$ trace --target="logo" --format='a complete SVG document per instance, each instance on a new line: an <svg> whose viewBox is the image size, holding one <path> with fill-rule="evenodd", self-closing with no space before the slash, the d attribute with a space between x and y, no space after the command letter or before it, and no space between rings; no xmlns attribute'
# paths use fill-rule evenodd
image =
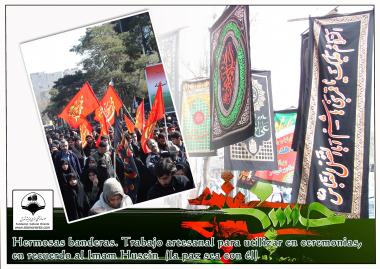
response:
<svg viewBox="0 0 380 269"><path fill-rule="evenodd" d="M41 195L37 193L33 192L32 192L23 197L21 204L22 209L28 210L33 216L36 212L45 208L45 201Z"/></svg>
<svg viewBox="0 0 380 269"><path fill-rule="evenodd" d="M53 190L13 190L13 230L53 230Z"/></svg>

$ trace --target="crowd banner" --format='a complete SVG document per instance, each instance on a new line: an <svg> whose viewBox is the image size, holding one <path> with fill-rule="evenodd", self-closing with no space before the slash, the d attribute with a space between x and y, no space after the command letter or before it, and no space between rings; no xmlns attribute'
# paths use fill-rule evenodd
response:
<svg viewBox="0 0 380 269"><path fill-rule="evenodd" d="M251 137L254 130L254 119L253 115L250 66L249 19L249 6L229 6L211 28L210 53L211 51L210 62L211 130L211 148L215 149L227 146L242 141Z"/></svg>
<svg viewBox="0 0 380 269"><path fill-rule="evenodd" d="M304 144L298 147L298 154L296 178L299 184L299 188L293 188L292 198L301 204L316 202L320 202L333 211L341 213L351 218L367 217L368 211L369 143L370 139L371 87L373 36L373 10L345 15L334 15L310 18L310 25L309 29L310 37L310 90L306 108L307 116L303 118L305 130Z"/></svg>
<svg viewBox="0 0 380 269"><path fill-rule="evenodd" d="M175 112L173 101L171 97L171 93L169 87L169 86L162 63L158 63L160 64L155 64L146 66L145 71L147 87L150 105L152 107L156 93L159 83L161 83L163 89L163 95L165 106L165 113L171 113Z"/></svg>
<svg viewBox="0 0 380 269"><path fill-rule="evenodd" d="M252 97L254 112L254 133L251 134L251 138L224 148L224 169L231 170L272 170L277 169L277 155L273 108L271 82L271 75L270 71L264 71L252 70L251 77L252 93Z"/></svg>
<svg viewBox="0 0 380 269"><path fill-rule="evenodd" d="M190 157L197 157L216 156L216 151L210 149L210 97L209 90L210 84L208 78L198 78L192 80L184 81L182 84L182 104L181 121L183 128L183 135L185 139L187 151Z"/></svg>

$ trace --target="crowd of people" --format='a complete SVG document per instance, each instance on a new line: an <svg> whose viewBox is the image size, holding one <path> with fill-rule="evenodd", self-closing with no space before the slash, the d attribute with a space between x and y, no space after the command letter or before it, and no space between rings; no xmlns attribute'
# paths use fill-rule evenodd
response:
<svg viewBox="0 0 380 269"><path fill-rule="evenodd" d="M147 146L151 152L145 154L141 145L141 133L136 129L132 134L123 128L121 141L114 146L115 133L111 126L108 135L99 135L100 129L94 130L92 134L86 135L86 143L83 147L78 130L64 127L46 132L52 158L56 172L68 219L72 221L118 208L123 208L133 204L183 191L194 187L193 180L181 134L178 127L169 123L165 126L159 125L154 131L153 138L147 141Z"/></svg>

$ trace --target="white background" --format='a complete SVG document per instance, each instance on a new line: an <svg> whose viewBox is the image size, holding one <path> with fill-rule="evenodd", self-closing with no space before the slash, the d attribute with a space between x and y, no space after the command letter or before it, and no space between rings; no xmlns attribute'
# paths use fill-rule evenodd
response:
<svg viewBox="0 0 380 269"><path fill-rule="evenodd" d="M38 112L21 55L19 43L39 37L120 16L147 7L78 7L45 7L41 6L31 7L11 7L7 6L7 67L5 71L5 62L1 61L1 74L7 73L7 84L5 84L5 77L1 75L1 120L0 124L1 148L1 178L0 183L1 197L1 267L5 266L6 252L6 232L5 228L6 205L11 206L11 190L19 188L46 189L50 188L56 191L55 177L40 121ZM160 20L163 34L169 29L168 24L176 26L176 22L170 22L171 14L165 12L165 8L155 8L161 12L155 14L153 8L151 13L156 35L160 32ZM280 73L291 72L291 67L287 68L286 54L282 54L283 58L276 57L274 60L281 66L276 72ZM8 115L7 128L8 140L5 144L5 86L7 90L7 111ZM4 22L5 6L2 4L0 13L2 17L1 24L1 35L4 36ZM197 15L189 11L185 19L197 21ZM299 13L293 14L290 8L286 10L290 18L298 17ZM278 25L279 30L272 34L281 36L280 27L288 27L284 21L282 25ZM298 73L292 83L298 93ZM5 185L5 166L6 160L8 171L7 178L8 186ZM84 4L104 3L101 1L80 1ZM60 206L59 195L54 195L56 207ZM39 1L39 3L58 4L58 1ZM9 4L22 3L22 1L4 1ZM78 1L65 1L65 4L78 4ZM257 68L270 68L274 73L276 69L262 65ZM5 200L5 191L8 187L8 201ZM125 1L112 1L112 3L125 4ZM91 268L104 268L104 266L91 265ZM279 51L284 44L275 44ZM8 150L8 156L5 160L5 145ZM51 268L51 266L38 265L34 268L47 267ZM0 46L4 52L4 42L1 42ZM326 1L327 4L333 4L337 1ZM299 25L294 27L304 28L297 23L292 23ZM277 55L278 51L274 50L272 52ZM9 266L14 269L20 266ZM375 1L367 1L369 5ZM188 56L193 56L190 50ZM294 42L287 39L285 42ZM282 86L286 88L285 81ZM261 59L259 54L256 59ZM104 4L110 4L110 0ZM204 0L198 2L204 4ZM277 17L273 15L273 21ZM309 14L303 14L306 18ZM267 48L261 47L262 51ZM63 265L58 267L67 268ZM266 5L267 1L261 3ZM304 4L300 0L299 4ZM300 43L298 38L296 43ZM294 68L299 68L297 64ZM351 2L341 1L345 3Z"/></svg>
<svg viewBox="0 0 380 269"><path fill-rule="evenodd" d="M13 190L11 193L11 196L13 192L13 201L12 205L13 209L13 229L18 226L17 230L23 230L23 225L28 226L28 222L22 222L21 219L25 217L33 218L37 218L39 217L43 218L43 223L48 223L48 225L44 225L45 229L44 230L53 230L53 192L50 190L35 190L35 192L39 194L43 199L45 203L45 208L39 210L32 215L30 212L22 208L21 204L26 195L30 194L31 192L27 190ZM24 223L20 226L15 223ZM28 228L24 230L29 230ZM41 221L38 222L41 223ZM34 229L29 229L32 230Z"/></svg>

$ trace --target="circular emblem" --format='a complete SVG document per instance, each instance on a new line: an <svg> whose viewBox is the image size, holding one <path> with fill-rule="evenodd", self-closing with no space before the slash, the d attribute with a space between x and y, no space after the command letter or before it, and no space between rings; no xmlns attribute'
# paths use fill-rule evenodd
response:
<svg viewBox="0 0 380 269"><path fill-rule="evenodd" d="M39 194L35 192L31 192L24 196L21 202L21 205L22 209L28 210L33 215L38 211L45 208L45 201L43 197Z"/></svg>
<svg viewBox="0 0 380 269"><path fill-rule="evenodd" d="M198 125L203 123L205 118L204 114L200 111L196 111L198 112L194 113L193 118L194 123Z"/></svg>

